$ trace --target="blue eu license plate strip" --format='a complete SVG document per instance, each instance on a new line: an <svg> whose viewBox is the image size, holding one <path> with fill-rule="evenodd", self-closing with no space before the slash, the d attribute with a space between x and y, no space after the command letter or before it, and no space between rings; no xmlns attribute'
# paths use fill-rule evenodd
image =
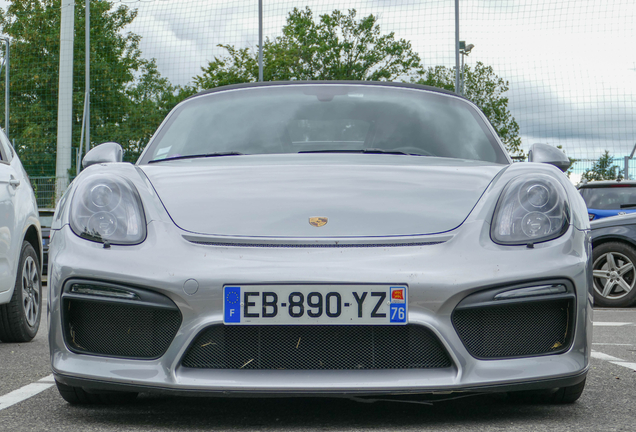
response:
<svg viewBox="0 0 636 432"><path fill-rule="evenodd" d="M240 287L236 286L224 286L224 315L224 322L229 323L240 323L241 319L240 314L240 307L241 291Z"/></svg>

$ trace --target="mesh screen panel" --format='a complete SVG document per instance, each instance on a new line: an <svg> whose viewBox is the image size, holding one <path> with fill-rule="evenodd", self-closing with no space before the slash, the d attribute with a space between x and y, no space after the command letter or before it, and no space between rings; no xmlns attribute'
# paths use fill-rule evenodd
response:
<svg viewBox="0 0 636 432"><path fill-rule="evenodd" d="M308 51L270 51L267 47L281 37L294 8L310 8L314 23L321 23L320 15L356 9L355 23L373 15L380 36L392 35L407 42L420 59L394 81L419 80L450 89L455 88L455 68L460 67L460 90L483 108L507 144L520 144L524 154L534 142L563 146L567 154L575 159L573 182L607 150L617 168L623 168L623 157L632 152L636 130L636 57L631 54L636 34L636 3L632 0L543 0L521 1L499 0L463 0L458 3L460 40L475 47L455 64L455 3L449 0L348 0L270 0L263 3L263 35L265 39L264 80L270 80L275 69L308 62L313 70L333 62L345 65L352 60L352 47L361 46L370 54L378 44L350 38L352 46L331 58L331 39L323 41L323 53L312 62L306 61ZM30 176L43 178L42 183L52 184L54 178L76 173L87 139L82 133L85 93L89 90L89 148L107 140L122 143L126 160L134 161L170 108L191 93L225 83L256 80L259 37L258 1L251 0L90 0L90 90L85 87L86 1L32 0L28 2L0 1L3 10L2 33L11 40L10 54L0 42L0 61L10 56L10 67L0 70L0 96L4 96L6 71L10 68L9 121L8 133ZM63 4L72 4L73 56L60 60L61 17ZM70 122L66 143L73 147L60 156L71 170L56 168L58 108L72 111L58 119ZM36 191L40 206L54 207L56 190L48 188ZM361 54L357 65L368 63L369 72L387 68L380 55L368 60ZM58 101L58 79L68 79L73 95ZM357 67L340 67L341 74L327 74L329 80L356 73ZM332 33L341 46L347 46L338 25ZM231 52L244 53L246 61L234 64ZM296 26L294 33L304 37L307 26ZM632 179L636 170L636 158L629 161ZM5 111L0 109L0 124L5 125ZM211 74L216 80L200 80Z"/></svg>
<svg viewBox="0 0 636 432"><path fill-rule="evenodd" d="M184 367L220 369L283 369L302 370L385 369L435 368L451 367L451 362L440 342L428 329L417 325L397 326L232 326L216 325L208 328L199 335L189 349L183 361Z"/></svg>
<svg viewBox="0 0 636 432"><path fill-rule="evenodd" d="M66 343L72 350L84 353L103 355L117 357L126 357L150 359L159 357L164 354L172 341L181 323L181 316L178 310L171 310L156 308L131 306L114 303L109 303L70 299L66 299L64 305L65 333Z"/></svg>
<svg viewBox="0 0 636 432"><path fill-rule="evenodd" d="M453 323L461 339L469 353L478 358L491 359L500 358L530 356L563 352L568 348L571 341L573 317L573 303L570 299L556 301L536 302L469 309L456 310L453 315Z"/></svg>

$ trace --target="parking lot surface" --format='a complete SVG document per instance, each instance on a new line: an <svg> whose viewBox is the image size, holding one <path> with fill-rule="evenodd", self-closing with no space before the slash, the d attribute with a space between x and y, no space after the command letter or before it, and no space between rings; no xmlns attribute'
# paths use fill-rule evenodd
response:
<svg viewBox="0 0 636 432"><path fill-rule="evenodd" d="M0 344L0 430L23 431L121 431L191 431L208 430L249 431L306 431L319 430L358 431L362 430L395 431L435 430L446 431L526 431L530 430L568 431L572 430L609 431L636 431L636 322L636 309L597 309L594 314L593 358L585 392L576 404L556 406L514 402L505 396L474 395L457 399L431 402L429 398L407 398L400 400L359 401L347 399L323 398L235 398L229 399L181 397L142 393L134 403L124 406L102 406L80 407L69 405L61 398L53 384L49 365L46 320L42 321L40 331L34 342L23 344Z"/></svg>

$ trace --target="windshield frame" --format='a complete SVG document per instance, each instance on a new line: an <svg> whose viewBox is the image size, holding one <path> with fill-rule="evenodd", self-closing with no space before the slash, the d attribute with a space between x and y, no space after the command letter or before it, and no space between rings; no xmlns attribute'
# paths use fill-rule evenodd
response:
<svg viewBox="0 0 636 432"><path fill-rule="evenodd" d="M487 161L487 162L505 165L514 163L492 124L482 111L471 101L450 91L423 85L407 83L351 81L333 81L302 81L251 83L240 84L224 86L204 91L187 98L174 107L162 122L153 135L138 159L135 165L146 165L152 162L159 162L159 160L153 160L150 155L156 141L161 139L180 111L182 106L194 100L211 96L218 93L253 91L265 88L295 86L334 86L349 87L353 86L372 87L395 87L401 90L429 93L434 93L438 96L443 96L462 101L478 123L484 133L488 138L497 156L497 162ZM243 156L260 156L260 153L249 154ZM280 153L280 155L294 155L298 153ZM312 153L301 153L306 155ZM364 151L359 154L366 154Z"/></svg>

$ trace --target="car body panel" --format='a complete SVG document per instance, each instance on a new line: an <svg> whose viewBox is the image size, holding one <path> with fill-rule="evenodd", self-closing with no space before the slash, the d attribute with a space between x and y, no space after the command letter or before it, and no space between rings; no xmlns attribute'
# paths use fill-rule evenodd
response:
<svg viewBox="0 0 636 432"><path fill-rule="evenodd" d="M163 208L147 208L148 238L140 245L103 247L101 243L87 241L76 236L65 222L52 235L49 306L51 311L50 338L53 372L61 379L69 377L124 386L137 385L159 389L215 391L268 394L339 392L396 393L411 391L469 390L477 386L491 386L579 376L589 368L592 322L592 303L588 288L589 231L571 226L565 236L530 248L496 245L490 240L489 221L502 188L512 178L525 172L554 172L554 167L529 163L516 165L514 170L507 170L492 183L462 226L445 236L416 236L431 241L427 246L383 246L356 248L255 248L263 239L252 238L245 246L198 245L188 240L188 233L176 227ZM180 359L198 332L210 324L222 322L222 288L223 284L325 283L342 284L359 283L361 273L365 283L401 283L409 286L409 321L426 326L435 332L448 350L455 366L444 370L406 371L265 371L190 370L179 366ZM497 285L515 284L524 281L537 283L557 276L569 278L577 288L577 317L574 343L565 354L518 359L477 361L467 353L450 321L452 310L468 294ZM167 353L157 360L137 361L75 354L65 346L60 320L60 287L67 278L87 276L93 279L149 287L173 300L183 314L183 323ZM182 288L187 279L197 279L200 289L194 296L187 295ZM131 165L112 169L135 172ZM204 236L212 243L220 236ZM177 266L174 257L180 257Z"/></svg>
<svg viewBox="0 0 636 432"><path fill-rule="evenodd" d="M16 171L8 164L0 163L0 267L0 293L9 290L13 285L15 278L15 272L14 270L16 257L14 235L17 225L15 203L15 197L16 193L13 187L9 183L10 179L15 179L17 175Z"/></svg>
<svg viewBox="0 0 636 432"><path fill-rule="evenodd" d="M636 247L636 214L633 215L628 214L604 218L600 220L595 220L590 223L593 244L596 245L602 242L617 240L630 244Z"/></svg>
<svg viewBox="0 0 636 432"><path fill-rule="evenodd" d="M0 304L6 303L11 299L16 278L22 245L29 228L37 230L38 244L33 245L42 263L41 233L35 196L29 180L18 157L13 152L4 133L0 130L0 138L2 149L2 161L0 161Z"/></svg>
<svg viewBox="0 0 636 432"><path fill-rule="evenodd" d="M606 210L592 209L588 209L588 213L591 215L594 215L592 221L614 216L633 213L636 212L636 210L632 209L614 210Z"/></svg>
<svg viewBox="0 0 636 432"><path fill-rule="evenodd" d="M478 385L493 385L549 377L562 377L579 374L588 368L590 344L585 335L591 333L591 302L585 290L577 290L577 330L573 346L566 354L507 360L476 361L466 351L454 330L450 318L453 308L467 295L495 284L513 284L521 280L541 282L544 278L570 276L576 286L586 286L587 276L579 254L586 241L586 233L571 228L573 238L556 240L554 247L513 250L510 255L519 255L506 262L500 260L501 248L481 245L478 233L467 239L455 238L440 245L405 247L382 247L355 249L275 249L244 247L191 246L171 225L154 222L149 225L149 240L157 235L169 241L161 242L150 241L135 247L112 246L107 250L95 242L84 259L77 260L77 251L87 252L82 240L70 233L67 226L53 237L51 247L57 251L49 277L51 286L58 286L61 280L89 273L93 279L148 287L167 296L176 303L183 315L183 324L167 353L161 359L142 361L105 359L101 357L74 354L65 347L59 318L50 323L53 371L58 374L119 383L132 383L171 388L272 392L323 391L329 389L338 391L357 390L382 391L443 389L446 385L458 389ZM409 322L422 324L436 332L447 347L457 367L442 371L362 371L349 374L345 371L242 371L213 370L195 371L179 367L181 357L198 332L211 324L222 323L222 288L223 284L282 283L359 283L361 274L365 274L364 283L402 283L408 285L410 294ZM182 287L187 279L197 279L200 289L193 297L185 294ZM60 295L51 292L50 308L54 317L59 317ZM479 259L467 256L464 250L479 246L482 253ZM100 271L95 271L91 262L100 261ZM449 267L447 259L454 255L456 263ZM528 263L524 269L518 269L518 260ZM181 257L179 266L173 265L175 255ZM564 249L569 257L565 262L561 259ZM541 278L537 279L536 268L541 266ZM114 272L127 275L115 279Z"/></svg>
<svg viewBox="0 0 636 432"><path fill-rule="evenodd" d="M449 231L460 225L472 209L489 183L505 166L474 161L426 157L412 158L386 155L258 155L227 158L183 160L140 167L148 177L176 225L187 231L199 234L277 237L326 237L393 236L433 234ZM308 218L313 216L328 216L332 221L319 229L311 226ZM192 196L207 197L193 201ZM165 164L175 165L167 170ZM428 184L435 188L423 188Z"/></svg>

